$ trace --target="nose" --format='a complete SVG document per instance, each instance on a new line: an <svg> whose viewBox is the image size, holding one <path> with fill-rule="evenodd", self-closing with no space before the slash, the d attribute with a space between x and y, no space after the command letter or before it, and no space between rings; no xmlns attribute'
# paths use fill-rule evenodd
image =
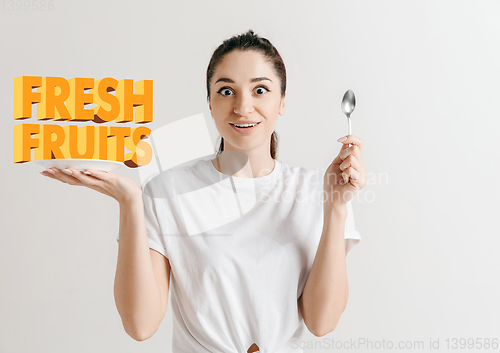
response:
<svg viewBox="0 0 500 353"><path fill-rule="evenodd" d="M251 95L249 94L241 94L235 99L234 112L240 116L246 116L252 112L254 111L253 99Z"/></svg>

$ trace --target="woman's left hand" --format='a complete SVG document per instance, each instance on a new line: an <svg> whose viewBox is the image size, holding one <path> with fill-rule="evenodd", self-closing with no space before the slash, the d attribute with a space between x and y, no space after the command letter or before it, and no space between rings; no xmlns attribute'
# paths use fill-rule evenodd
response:
<svg viewBox="0 0 500 353"><path fill-rule="evenodd" d="M363 144L363 140L353 135L347 135L347 139L341 141L343 145L338 155L333 161L327 169L324 176L324 191L325 193L324 206L329 208L329 210L345 208L347 203L353 198L356 193L366 185L366 165L362 158ZM351 142L352 146L348 147Z"/></svg>

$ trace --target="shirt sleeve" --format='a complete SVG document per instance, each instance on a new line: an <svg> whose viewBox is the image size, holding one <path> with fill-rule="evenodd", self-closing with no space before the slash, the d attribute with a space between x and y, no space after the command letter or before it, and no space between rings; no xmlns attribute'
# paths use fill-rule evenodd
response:
<svg viewBox="0 0 500 353"><path fill-rule="evenodd" d="M164 239L159 220L158 220L156 204L155 203L155 194L153 185L156 184L152 182L148 182L145 186L142 187L142 198L143 202L144 218L149 247L150 248L157 251L167 258L168 258ZM119 243L119 233L116 239Z"/></svg>
<svg viewBox="0 0 500 353"><path fill-rule="evenodd" d="M349 201L346 206L347 211L347 215L344 234L345 238L345 248L346 256L352 248L356 245L360 243L361 237L360 233L356 230L352 206L352 201Z"/></svg>

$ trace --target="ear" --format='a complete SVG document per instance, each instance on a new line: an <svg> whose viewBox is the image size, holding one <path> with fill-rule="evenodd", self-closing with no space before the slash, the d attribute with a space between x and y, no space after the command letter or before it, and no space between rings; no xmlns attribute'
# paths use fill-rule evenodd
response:
<svg viewBox="0 0 500 353"><path fill-rule="evenodd" d="M212 109L211 104L211 100L209 96L209 109L212 117L213 119Z"/></svg>
<svg viewBox="0 0 500 353"><path fill-rule="evenodd" d="M286 101L286 90L285 93L283 97L281 99L280 104L279 115L283 116L285 111Z"/></svg>

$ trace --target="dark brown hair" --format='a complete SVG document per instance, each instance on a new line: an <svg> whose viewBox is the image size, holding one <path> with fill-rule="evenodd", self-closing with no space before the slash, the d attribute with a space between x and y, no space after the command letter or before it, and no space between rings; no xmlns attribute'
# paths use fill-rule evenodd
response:
<svg viewBox="0 0 500 353"><path fill-rule="evenodd" d="M282 98L285 94L286 88L286 71L284 63L277 49L271 43L268 39L259 36L251 29L245 33L231 37L223 42L214 52L209 63L207 70L207 77L206 81L207 89L207 102L210 97L210 81L214 73L216 68L225 55L235 50L252 50L261 53L272 65L281 82L281 92ZM274 160L277 154L278 140L278 135L274 130L271 136L271 145L270 150L271 156ZM224 149L224 140L221 136L221 142L216 156L220 155Z"/></svg>

